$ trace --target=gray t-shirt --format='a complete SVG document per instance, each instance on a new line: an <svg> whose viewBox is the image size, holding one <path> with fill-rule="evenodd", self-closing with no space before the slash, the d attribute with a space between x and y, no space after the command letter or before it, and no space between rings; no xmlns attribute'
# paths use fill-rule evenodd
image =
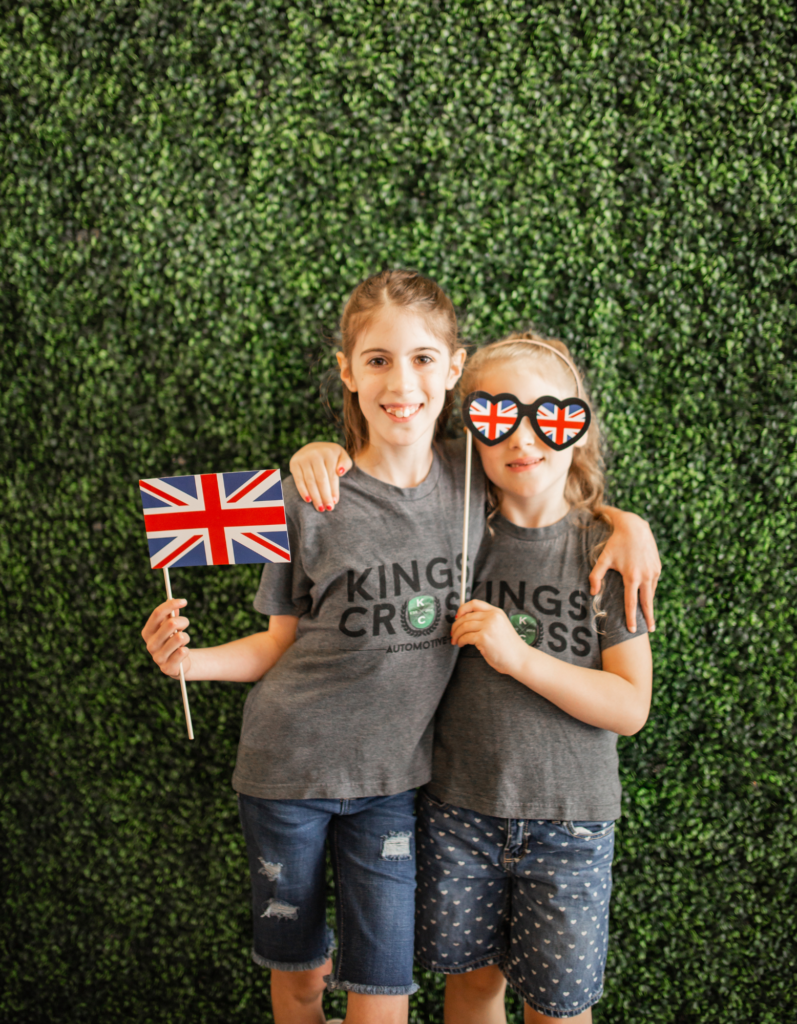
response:
<svg viewBox="0 0 797 1024"><path fill-rule="evenodd" d="M464 647L436 717L433 774L428 790L440 800L498 817L562 820L606 820L620 817L621 797L615 733L580 722L515 679L492 669L474 646ZM557 523L538 529L520 528L499 516L494 522L495 537L486 536L478 558L473 596L502 608L526 642L559 659L588 668L601 669L601 651L647 631L641 612L637 617L638 634L630 634L625 624L623 580L611 570L605 579L599 607L607 615L595 618L589 591L589 550L607 531L603 525L572 512Z"/></svg>
<svg viewBox="0 0 797 1024"><path fill-rule="evenodd" d="M265 565L254 606L262 613L299 615L296 641L251 691L246 701L233 787L243 794L272 799L346 798L392 794L423 784L431 777L432 718L456 662L457 648L450 644L450 627L459 603L465 477L463 442L452 442L434 455L431 472L417 488L401 489L375 479L355 467L341 482L341 501L335 512L321 515L300 498L290 477L284 489L292 563ZM476 552L484 530L484 477L474 459L468 550Z"/></svg>

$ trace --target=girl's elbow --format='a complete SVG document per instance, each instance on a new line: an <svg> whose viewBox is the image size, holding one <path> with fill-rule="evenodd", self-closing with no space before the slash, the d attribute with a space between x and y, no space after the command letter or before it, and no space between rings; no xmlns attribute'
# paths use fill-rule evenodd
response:
<svg viewBox="0 0 797 1024"><path fill-rule="evenodd" d="M629 737L635 735L640 732L646 723L649 716L649 706L631 715L625 724L625 727L620 734Z"/></svg>

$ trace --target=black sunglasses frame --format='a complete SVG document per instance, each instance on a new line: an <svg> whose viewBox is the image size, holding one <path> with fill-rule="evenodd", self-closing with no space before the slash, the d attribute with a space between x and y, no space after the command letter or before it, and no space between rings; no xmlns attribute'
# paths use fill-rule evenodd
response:
<svg viewBox="0 0 797 1024"><path fill-rule="evenodd" d="M562 451L576 443L587 433L591 420L591 411L585 400L577 397L572 397L560 400L552 396L542 396L529 406L522 403L514 395L507 393L494 395L481 391L474 391L467 395L462 404L462 417L466 427L477 440L488 446L494 446L504 441L516 431L523 417L528 416L532 428L543 443L557 451ZM582 429L572 438L561 444L556 443L547 437L537 421L537 413L539 408L547 402L561 409L574 404L585 411L585 420ZM491 439L485 437L471 419L470 407L474 399L485 399L493 405L503 400L509 400L516 405L518 412L515 422L499 437Z"/></svg>

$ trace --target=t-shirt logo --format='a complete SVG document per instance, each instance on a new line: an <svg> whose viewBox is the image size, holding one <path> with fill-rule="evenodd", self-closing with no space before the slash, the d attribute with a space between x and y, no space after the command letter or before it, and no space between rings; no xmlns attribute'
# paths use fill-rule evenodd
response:
<svg viewBox="0 0 797 1024"><path fill-rule="evenodd" d="M426 595L419 595L409 599L401 608L401 622L404 629L410 636L422 636L432 633L436 628L439 622L441 613L441 605L439 600L436 596Z"/></svg>
<svg viewBox="0 0 797 1024"><path fill-rule="evenodd" d="M542 623L534 616L526 612L521 612L509 616L512 625L519 636L528 645L534 647L539 647L542 640L543 630Z"/></svg>

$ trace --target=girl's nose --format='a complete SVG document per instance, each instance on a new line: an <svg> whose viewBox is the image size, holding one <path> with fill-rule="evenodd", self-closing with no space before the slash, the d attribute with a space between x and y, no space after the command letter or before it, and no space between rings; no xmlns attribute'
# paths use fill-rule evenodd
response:
<svg viewBox="0 0 797 1024"><path fill-rule="evenodd" d="M399 395L407 393L412 390L413 384L413 376L411 367L407 366L403 361L399 360L392 365L388 378L388 386L391 391Z"/></svg>
<svg viewBox="0 0 797 1024"><path fill-rule="evenodd" d="M520 423L514 432L512 436L513 441L519 445L539 444L539 439L530 422L528 416L523 416Z"/></svg>

